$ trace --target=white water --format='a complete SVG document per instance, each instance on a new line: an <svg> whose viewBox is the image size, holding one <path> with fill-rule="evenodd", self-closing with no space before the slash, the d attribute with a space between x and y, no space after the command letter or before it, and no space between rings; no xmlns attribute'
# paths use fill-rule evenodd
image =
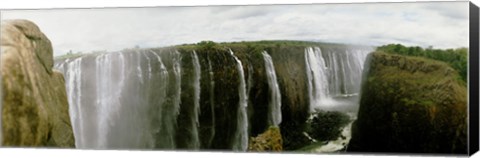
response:
<svg viewBox="0 0 480 158"><path fill-rule="evenodd" d="M344 50L328 49L323 50L318 47L310 47L305 50L305 56L308 84L308 92L310 100L310 106L312 111L315 109L330 109L338 104L338 101L334 98L342 96L358 94L360 90L360 85L363 68L363 64L368 54L371 50L367 49L346 49Z"/></svg>
<svg viewBox="0 0 480 158"><path fill-rule="evenodd" d="M361 75L363 70L363 66L367 56L371 50L367 49L348 49L338 52L338 50L326 49L323 53L329 73L328 78L329 82L330 96L335 96L345 94L349 94L358 93L360 89L360 85Z"/></svg>
<svg viewBox="0 0 480 158"><path fill-rule="evenodd" d="M277 78L273 62L271 57L268 53L264 51L262 53L265 63L265 68L267 75L268 84L270 89L269 110L268 116L270 125L277 126L281 123L282 119L281 108L281 96L279 88L277 81Z"/></svg>
<svg viewBox="0 0 480 158"><path fill-rule="evenodd" d="M238 114L237 123L237 130L234 139L234 143L233 150L238 151L246 151L246 150L248 146L248 123L246 110L247 104L246 86L245 81L243 67L242 63L234 54L232 50L229 50L231 56L236 60L237 64L236 66L239 74L240 85L239 86L239 107L237 114Z"/></svg>
<svg viewBox="0 0 480 158"><path fill-rule="evenodd" d="M175 95L176 93L174 100L174 109L173 113L176 115L178 115L180 111L179 112L181 100L181 72L182 74L181 65L181 57L179 52L177 51L176 50L173 54L173 59L174 65L173 63L173 68L175 79L175 91L176 89ZM176 120L175 121L176 123Z"/></svg>
<svg viewBox="0 0 480 158"><path fill-rule="evenodd" d="M314 48L310 47L306 49L306 56L307 74L307 78L309 82L308 92L310 97L310 107L313 108L320 106L325 105L324 103L331 99L327 97L329 93L329 88L328 81L327 77L329 76L328 70L324 60L322 56L320 48L316 47Z"/></svg>
<svg viewBox="0 0 480 158"><path fill-rule="evenodd" d="M73 69L73 71L68 71L65 75L66 84L67 94L78 94L76 95L68 95L69 108L69 112L71 120L74 136L76 139L75 146L80 148L84 147L85 138L84 134L85 134L81 121L82 120L81 105L81 101L82 93L81 89L82 85L81 83L82 77L82 71L81 67L82 63L82 58L77 58L72 62L68 63L68 67ZM62 66L63 68L63 63Z"/></svg>
<svg viewBox="0 0 480 158"><path fill-rule="evenodd" d="M169 81L168 71L163 63L161 58L156 52L150 51L150 53L154 54L159 64L159 75L158 82L162 83L159 86L158 91L161 93L157 96L158 100L157 105L158 108L155 108L155 113L158 115L154 115L157 121L158 119L157 126L153 126L152 131L155 133L160 133L162 129L162 124L164 124L162 120L162 115L164 107L163 108L164 104L167 94L167 90ZM170 146L173 147L173 145Z"/></svg>
<svg viewBox="0 0 480 158"><path fill-rule="evenodd" d="M158 80L162 83L158 89L159 92L160 90L160 93L158 97L159 100L158 105L160 105L160 108L158 108L158 114L162 114L162 107L165 101L165 100L167 93L168 84L169 80L168 71L163 62L161 58L156 52L150 51L156 57L159 64L159 74L160 76ZM157 132L161 129L156 129L153 131ZM159 122L160 125L163 122ZM161 118L162 117L158 118L161 119ZM159 125L158 127L160 127Z"/></svg>
<svg viewBox="0 0 480 158"><path fill-rule="evenodd" d="M145 57L147 59L148 65L148 78L150 81L152 74L151 75L152 72L151 63L150 59L148 55L146 55L146 51L143 51L142 53Z"/></svg>
<svg viewBox="0 0 480 158"><path fill-rule="evenodd" d="M362 77L363 66L368 54L373 49L334 49L314 47L305 49L305 56L308 84L308 92L310 100L310 107L312 112L316 110L337 111L347 112L353 118L352 113L356 113L358 109L358 94L360 90L360 84ZM314 149L315 152L335 152L345 147L348 143L351 137L351 129L352 121L341 131L344 138L340 137L336 140L330 141L326 144Z"/></svg>
<svg viewBox="0 0 480 158"><path fill-rule="evenodd" d="M111 89L113 85L109 85L112 83L111 81L111 61L108 57L109 54L105 54L97 56L96 61L97 65L96 66L96 72L97 72L96 76L97 86L96 93L98 97L96 105L97 105L97 118L99 122L97 128L97 142L95 147L103 149L106 148L106 139L109 128L108 129L109 109L109 103L112 98Z"/></svg>
<svg viewBox="0 0 480 158"><path fill-rule="evenodd" d="M194 84L193 82L194 88L194 114L193 118L195 123L193 128L192 126L192 129L193 139L191 143L192 144L194 149L199 149L200 145L199 137L198 132L199 123L200 103L200 88L201 68L197 54L194 50L193 52L193 56L194 76Z"/></svg>
<svg viewBox="0 0 480 158"><path fill-rule="evenodd" d="M96 65L89 69L90 65L84 64L85 57L75 59L75 60L56 65L58 69L63 70L66 78L66 86L73 131L76 139L75 143L78 148L101 149L130 148L149 148L153 147L153 131L158 131L160 126L150 125L149 120L145 117L148 113L150 109L148 102L150 95L144 93L142 89L126 89L123 87L141 82L142 78L137 74L141 73L136 66L131 69L126 66L126 62L123 53L110 53L108 54L101 54L93 58ZM160 63L160 87L158 90L160 95L152 97L158 97L161 106L165 100L168 74L163 63ZM139 67L144 70L138 63L140 60L134 60L138 62L128 63ZM129 76L125 75L131 70L138 75ZM121 98L125 96L125 91L129 92L128 98ZM157 61L161 62L159 56ZM93 79L89 80L90 75ZM87 70L83 70L84 66Z"/></svg>
<svg viewBox="0 0 480 158"><path fill-rule="evenodd" d="M339 137L335 140L329 141L328 143L317 148L312 149L316 152L326 153L331 152L336 152L346 147L351 139L351 130L353 122L354 121L352 121L342 129L341 136L343 136L343 138L341 137ZM347 114L353 119L357 119L353 116L356 114L349 113Z"/></svg>
<svg viewBox="0 0 480 158"><path fill-rule="evenodd" d="M161 120L162 125L159 133L160 135L157 141L158 146L157 147L161 148L174 149L176 145L175 140L175 136L177 125L177 116L179 115L180 111L181 95L182 91L181 86L182 73L181 64L181 54L177 51L173 51L175 52L170 52L170 56L171 56L170 60L172 61L172 68L174 83L165 82L167 88L169 84L173 84L172 89L173 87L173 96L166 96L173 99L172 104L166 104L162 105L162 110L167 110L161 113ZM168 82L168 77L167 80Z"/></svg>
<svg viewBox="0 0 480 158"><path fill-rule="evenodd" d="M253 78L253 67L251 63L247 63L248 65L248 77L247 82L248 80L247 85L247 100L250 101L252 101L248 99L252 88L253 88L254 81Z"/></svg>
<svg viewBox="0 0 480 158"><path fill-rule="evenodd" d="M214 89L215 85L214 74L211 62L209 57L207 57L209 69L210 83L210 88L209 95L211 114L212 122L212 126L210 132L211 132L210 137L209 137L207 146L210 146L212 141L215 135L215 109L214 111L215 104L214 91L215 93Z"/></svg>

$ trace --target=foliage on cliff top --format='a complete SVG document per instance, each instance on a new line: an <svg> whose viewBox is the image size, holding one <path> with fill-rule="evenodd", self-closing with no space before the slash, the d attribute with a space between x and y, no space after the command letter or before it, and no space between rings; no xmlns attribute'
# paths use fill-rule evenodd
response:
<svg viewBox="0 0 480 158"><path fill-rule="evenodd" d="M352 45L333 43L318 42L310 41L306 41L284 40L262 40L260 41L250 41L228 42L223 42L203 41L193 44L186 44L178 45L177 48L182 49L192 50L201 49L216 49L241 48L239 49L246 48L251 48L251 50L265 50L269 48L282 47L304 47L317 46L340 47L370 47L368 46L356 45Z"/></svg>
<svg viewBox="0 0 480 158"><path fill-rule="evenodd" d="M93 55L105 53L109 53L108 52L104 50L105 51L94 51L90 53L86 53L80 52L72 53L74 52L70 51L63 55L54 57L54 60L61 60L71 58L76 58L89 55ZM126 48L125 50L127 50Z"/></svg>
<svg viewBox="0 0 480 158"><path fill-rule="evenodd" d="M385 45L377 48L377 50L382 52L402 55L422 57L436 60L448 63L451 67L455 69L460 75L462 80L465 82L467 81L468 52L468 48L446 49L445 50L439 49L434 49L430 48L424 49L418 46L414 47L407 47L400 44L388 44L390 45Z"/></svg>

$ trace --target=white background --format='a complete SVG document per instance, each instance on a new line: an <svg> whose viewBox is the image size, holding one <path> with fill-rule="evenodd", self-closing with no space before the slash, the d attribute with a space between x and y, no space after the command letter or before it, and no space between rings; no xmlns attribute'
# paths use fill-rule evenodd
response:
<svg viewBox="0 0 480 158"><path fill-rule="evenodd" d="M176 0L165 0L161 1L147 0L66 0L50 0L46 1L30 0L0 0L0 9L34 9L57 8L64 8L119 7L132 7L155 6L181 6L204 5L234 5L257 4L297 4L320 3L326 3L377 2L410 2L415 0L357 0L284 0L244 0L240 1L228 0L184 0L180 1ZM289 154L285 153L279 154L261 153L234 153L204 152L176 152L154 151L105 151L83 150L49 149L30 149L8 148L0 148L0 157L48 157L52 158L77 157L81 158L100 157L104 158L109 157L119 158L134 157L138 158L149 157L183 157L206 158L222 158L226 157L239 158L263 158L267 157L284 158L295 158L299 157L303 158L334 157L400 157L398 156L374 155L330 155L308 154ZM480 5L480 0L472 0L477 6ZM480 157L478 153L475 157ZM417 0L415 1L426 1L424 0ZM443 0L435 0L438 1L445 1Z"/></svg>

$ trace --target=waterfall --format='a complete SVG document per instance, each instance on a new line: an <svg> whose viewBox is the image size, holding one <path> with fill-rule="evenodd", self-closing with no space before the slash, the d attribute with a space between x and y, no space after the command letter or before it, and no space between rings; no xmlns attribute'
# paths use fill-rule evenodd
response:
<svg viewBox="0 0 480 158"><path fill-rule="evenodd" d="M181 72L182 74L181 67L181 57L179 52L177 51L176 50L173 54L173 59L174 61L173 68L175 79L175 95L176 93L174 100L174 114L177 115L179 114L179 110L181 101Z"/></svg>
<svg viewBox="0 0 480 158"><path fill-rule="evenodd" d="M237 115L238 113L237 126L237 130L234 139L234 144L233 149L236 151L246 151L246 150L248 146L248 123L246 111L247 103L246 87L242 62L235 56L232 50L229 50L230 55L235 59L237 66L236 65L239 75L240 84L239 87L239 105Z"/></svg>
<svg viewBox="0 0 480 158"><path fill-rule="evenodd" d="M282 121L282 95L289 96L280 91L279 82L286 77L274 68L280 68L281 62L273 59L291 60L264 51L258 60L240 61L244 56L237 56L233 51L213 53L180 49L162 48L160 49L127 50L120 52L88 55L57 61L54 66L64 74L72 126L78 149L169 149L188 148L192 149L207 148L231 148L236 151L244 151L248 148L249 128L262 128L267 125L278 126ZM364 59L370 50L330 47L308 47L302 52L296 52L297 57L303 55L300 61L292 60L301 64L305 63L307 81L306 85L308 89L308 95L312 109L334 107L339 106L337 98L358 93ZM268 113L262 123L257 126L250 125L248 121L256 120L247 116L247 109L253 111L250 116L256 116L254 105L249 107L253 100L249 99L249 94L268 97ZM256 70L265 67L265 81L255 81ZM233 94L239 99L225 101L215 95L226 96ZM258 88L268 86L268 91L257 92ZM222 85L230 85L238 79L238 83L231 87L218 87ZM217 64L225 64L234 66L233 70L223 66ZM229 88L228 94L222 94L222 88ZM218 129L225 126L232 129ZM249 69L244 73L244 66Z"/></svg>
<svg viewBox="0 0 480 158"><path fill-rule="evenodd" d="M154 105L152 115L153 119L152 123L156 125L152 130L157 137L155 141L155 147L160 148L169 148L171 149L175 147L174 139L175 135L174 134L176 126L177 108L177 92L174 93L175 102L173 107L170 106L173 104L166 104L168 96L169 82L169 72L162 59L158 53L153 51L149 51L157 58L158 64L158 71L156 71L158 74L158 79L154 78L158 86L155 91L160 93L156 96L152 96L157 100L150 104ZM175 78L175 83L179 82L179 78ZM174 84L175 90L177 90L177 84ZM174 57L179 57L178 55ZM170 53L175 54L176 53ZM174 61L177 62L177 60Z"/></svg>
<svg viewBox="0 0 480 158"><path fill-rule="evenodd" d="M143 85L143 74L141 66L141 62L142 64L140 56L141 54L140 52L136 52L137 56L137 67L136 65L137 70L137 74L139 79L141 80L139 80Z"/></svg>
<svg viewBox="0 0 480 158"><path fill-rule="evenodd" d="M192 144L194 149L199 149L200 145L200 143L198 133L199 120L200 106L200 85L201 73L201 69L198 57L196 52L194 50L193 52L193 56L194 76L194 84L193 82L194 88L194 111L193 115L194 123L195 123L193 127L192 126L192 131L193 139L191 143Z"/></svg>
<svg viewBox="0 0 480 158"><path fill-rule="evenodd" d="M253 78L253 69L254 69L251 63L247 63L248 65L248 78L247 82L248 80L247 84L248 82L247 87L247 100L250 101L252 100L248 99L249 96L252 88L253 88L254 81Z"/></svg>
<svg viewBox="0 0 480 158"><path fill-rule="evenodd" d="M310 100L311 108L324 105L325 101L331 99L327 97L329 93L329 84L327 77L329 76L328 72L328 68L326 67L325 62L322 56L320 48L316 47L317 48L308 47L310 48L306 48L306 56L307 74L307 78L309 82L308 92Z"/></svg>
<svg viewBox="0 0 480 158"><path fill-rule="evenodd" d="M76 147L81 148L110 149L115 148L149 148L153 146L153 136L152 132L156 127L157 131L159 127L151 126L145 118L149 111L149 97L159 97L163 103L166 94L164 89L158 90L165 92L158 96L151 96L147 93L143 92L143 88L138 88L138 83L145 79L137 74L143 73L137 69L145 70L140 66L141 60L137 59L133 63L125 60L124 53L108 53L95 56L84 56L71 61L67 59L64 63L56 64L56 68L62 70L65 75L68 100L70 105L69 108L73 130L76 138ZM130 76L126 74L131 72L130 66L126 64L138 66L133 68L136 75ZM160 77L165 81L167 76L165 66L162 65L164 71ZM147 53L137 57L143 57L148 60ZM86 64L86 62L92 63L88 60L93 58L94 64ZM129 57L133 57L131 53Z"/></svg>
<svg viewBox="0 0 480 158"><path fill-rule="evenodd" d="M108 103L111 98L108 98L111 90L108 88L112 87L108 85L112 82L109 80L111 75L109 74L111 71L111 64L109 58L107 58L107 54L97 56L96 61L96 73L97 71L96 78L97 85L96 94L98 95L98 99L96 100L98 108L97 111L98 124L97 128L97 148L106 148L106 139L108 130L107 126L108 118L107 109L108 111Z"/></svg>
<svg viewBox="0 0 480 158"><path fill-rule="evenodd" d="M116 124L115 118L122 109L122 103L119 98L121 95L125 82L125 70L124 59L123 54L119 53L109 53L107 54L103 54L96 57L96 66L95 70L96 74L96 94L97 94L95 107L97 112L96 116L98 123L96 128L97 132L97 144L95 144L96 147L101 149L108 148L109 144L110 136L110 132L125 132L123 131L118 131L111 128Z"/></svg>
<svg viewBox="0 0 480 158"><path fill-rule="evenodd" d="M82 63L82 58L77 58L72 62L68 63L68 68L71 68L72 71L67 71L65 76L66 84L66 89L68 89L67 94L78 94L76 95L68 95L69 109L69 114L70 114L73 131L75 138L77 138L75 146L81 148L83 147L84 137L85 139L83 128L81 122L82 118L81 107L81 101L82 93L81 89L82 85L81 83L82 79L82 71L81 67ZM64 62L61 66L63 67Z"/></svg>
<svg viewBox="0 0 480 158"><path fill-rule="evenodd" d="M322 108L326 109L333 108L339 103L334 99L337 97L357 95L360 90L360 84L363 67L366 57L371 50L369 49L352 49L348 48L344 49L340 49L313 47L309 47L305 49L305 60L307 72L308 86L308 92L310 100L311 111L317 108Z"/></svg>
<svg viewBox="0 0 480 158"><path fill-rule="evenodd" d="M214 95L215 95L214 87L215 85L214 74L210 58L208 57L207 57L209 69L210 88L209 93L210 108L211 110L212 126L211 131L210 129L211 134L208 141L207 145L210 146L212 142L215 135L215 109L214 111L215 105L215 99Z"/></svg>
<svg viewBox="0 0 480 158"><path fill-rule="evenodd" d="M155 100L156 102L156 106L154 106L153 111L153 118L155 126L152 127L152 131L155 135L155 133L160 133L163 128L162 127L163 122L162 119L162 115L164 108L163 108L165 100L167 95L168 81L169 80L168 71L165 66L161 58L156 52L152 51L149 52L154 55L156 58L159 65L158 68L158 72L159 78L157 79L160 84L158 90L159 94L155 97L159 100Z"/></svg>
<svg viewBox="0 0 480 158"><path fill-rule="evenodd" d="M281 110L281 97L279 87L277 82L277 78L274 66L272 59L269 54L265 51L262 54L265 62L265 66L268 82L268 83L270 90L269 109L268 116L270 125L277 126L281 123L282 119Z"/></svg>
<svg viewBox="0 0 480 158"><path fill-rule="evenodd" d="M203 65L208 67L208 80L210 87L204 91L211 94L208 99L212 117L212 126L207 128L211 129L210 136L207 141L209 145L213 143L216 130L215 125L215 106L215 72L213 63L207 55L208 66L200 60L196 51L192 52L192 69L183 71L182 60L182 54L177 50L157 51L151 50L134 50L102 54L88 55L73 59L67 59L56 63L54 67L64 73L66 81L66 87L73 130L76 138L76 147L84 149L149 149L153 148L168 149L175 149L177 144L176 132L182 124L178 124L177 120L179 116L182 97L182 84L186 84L192 87L191 97L192 105L184 105L193 112L188 116L193 124L185 129L192 134L188 142L190 148L200 149L200 105L200 95L202 90L200 86ZM234 58L240 79L239 94L238 120L235 135L227 139L235 139L235 150L246 150L248 138L247 130L248 126L246 111L246 88L244 79L243 68L240 61L231 53ZM191 78L192 83L182 83L183 75Z"/></svg>
<svg viewBox="0 0 480 158"><path fill-rule="evenodd" d="M147 54L146 56L146 51L142 51L144 52L142 53L145 57L147 59L148 67L148 78L150 81L152 74L151 76L152 71L150 58L149 58Z"/></svg>

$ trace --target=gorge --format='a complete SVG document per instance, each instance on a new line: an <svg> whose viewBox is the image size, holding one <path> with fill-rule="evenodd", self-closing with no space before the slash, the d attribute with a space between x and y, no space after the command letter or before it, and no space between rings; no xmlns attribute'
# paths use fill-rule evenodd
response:
<svg viewBox="0 0 480 158"><path fill-rule="evenodd" d="M118 52L87 54L74 57L56 59L54 67L64 73L70 108L69 108L77 149L182 149L197 150L201 149L247 151L249 138L259 135L272 126L281 130L285 150L291 150L299 147L293 145L311 113L317 110L336 111L355 114L358 107L358 96L363 66L367 54L373 51L373 47L291 41L260 41L258 42L243 42L223 43L203 42L195 44L161 48L136 49L128 49Z"/></svg>
<svg viewBox="0 0 480 158"><path fill-rule="evenodd" d="M1 23L1 100L0 145L8 147L37 147L99 149L253 151L338 152L426 153L463 154L468 152L468 80L468 48L442 49L407 47L400 44L391 44L377 47L302 41L261 41L216 43L209 41L158 48L134 48L113 52L101 52L82 54L69 54L54 59L51 42L34 23L26 20L9 20Z"/></svg>
<svg viewBox="0 0 480 158"><path fill-rule="evenodd" d="M217 43L206 41L198 43L159 48L134 48L120 51L70 55L53 59L50 42L32 22L17 20L2 24L2 114L1 146L54 147L89 149L194 150L332 152L382 152L463 154L467 152L467 89L466 84L467 48L445 50L425 49L417 47L407 47L397 44L387 45L375 48L363 46L298 41L264 41Z"/></svg>

